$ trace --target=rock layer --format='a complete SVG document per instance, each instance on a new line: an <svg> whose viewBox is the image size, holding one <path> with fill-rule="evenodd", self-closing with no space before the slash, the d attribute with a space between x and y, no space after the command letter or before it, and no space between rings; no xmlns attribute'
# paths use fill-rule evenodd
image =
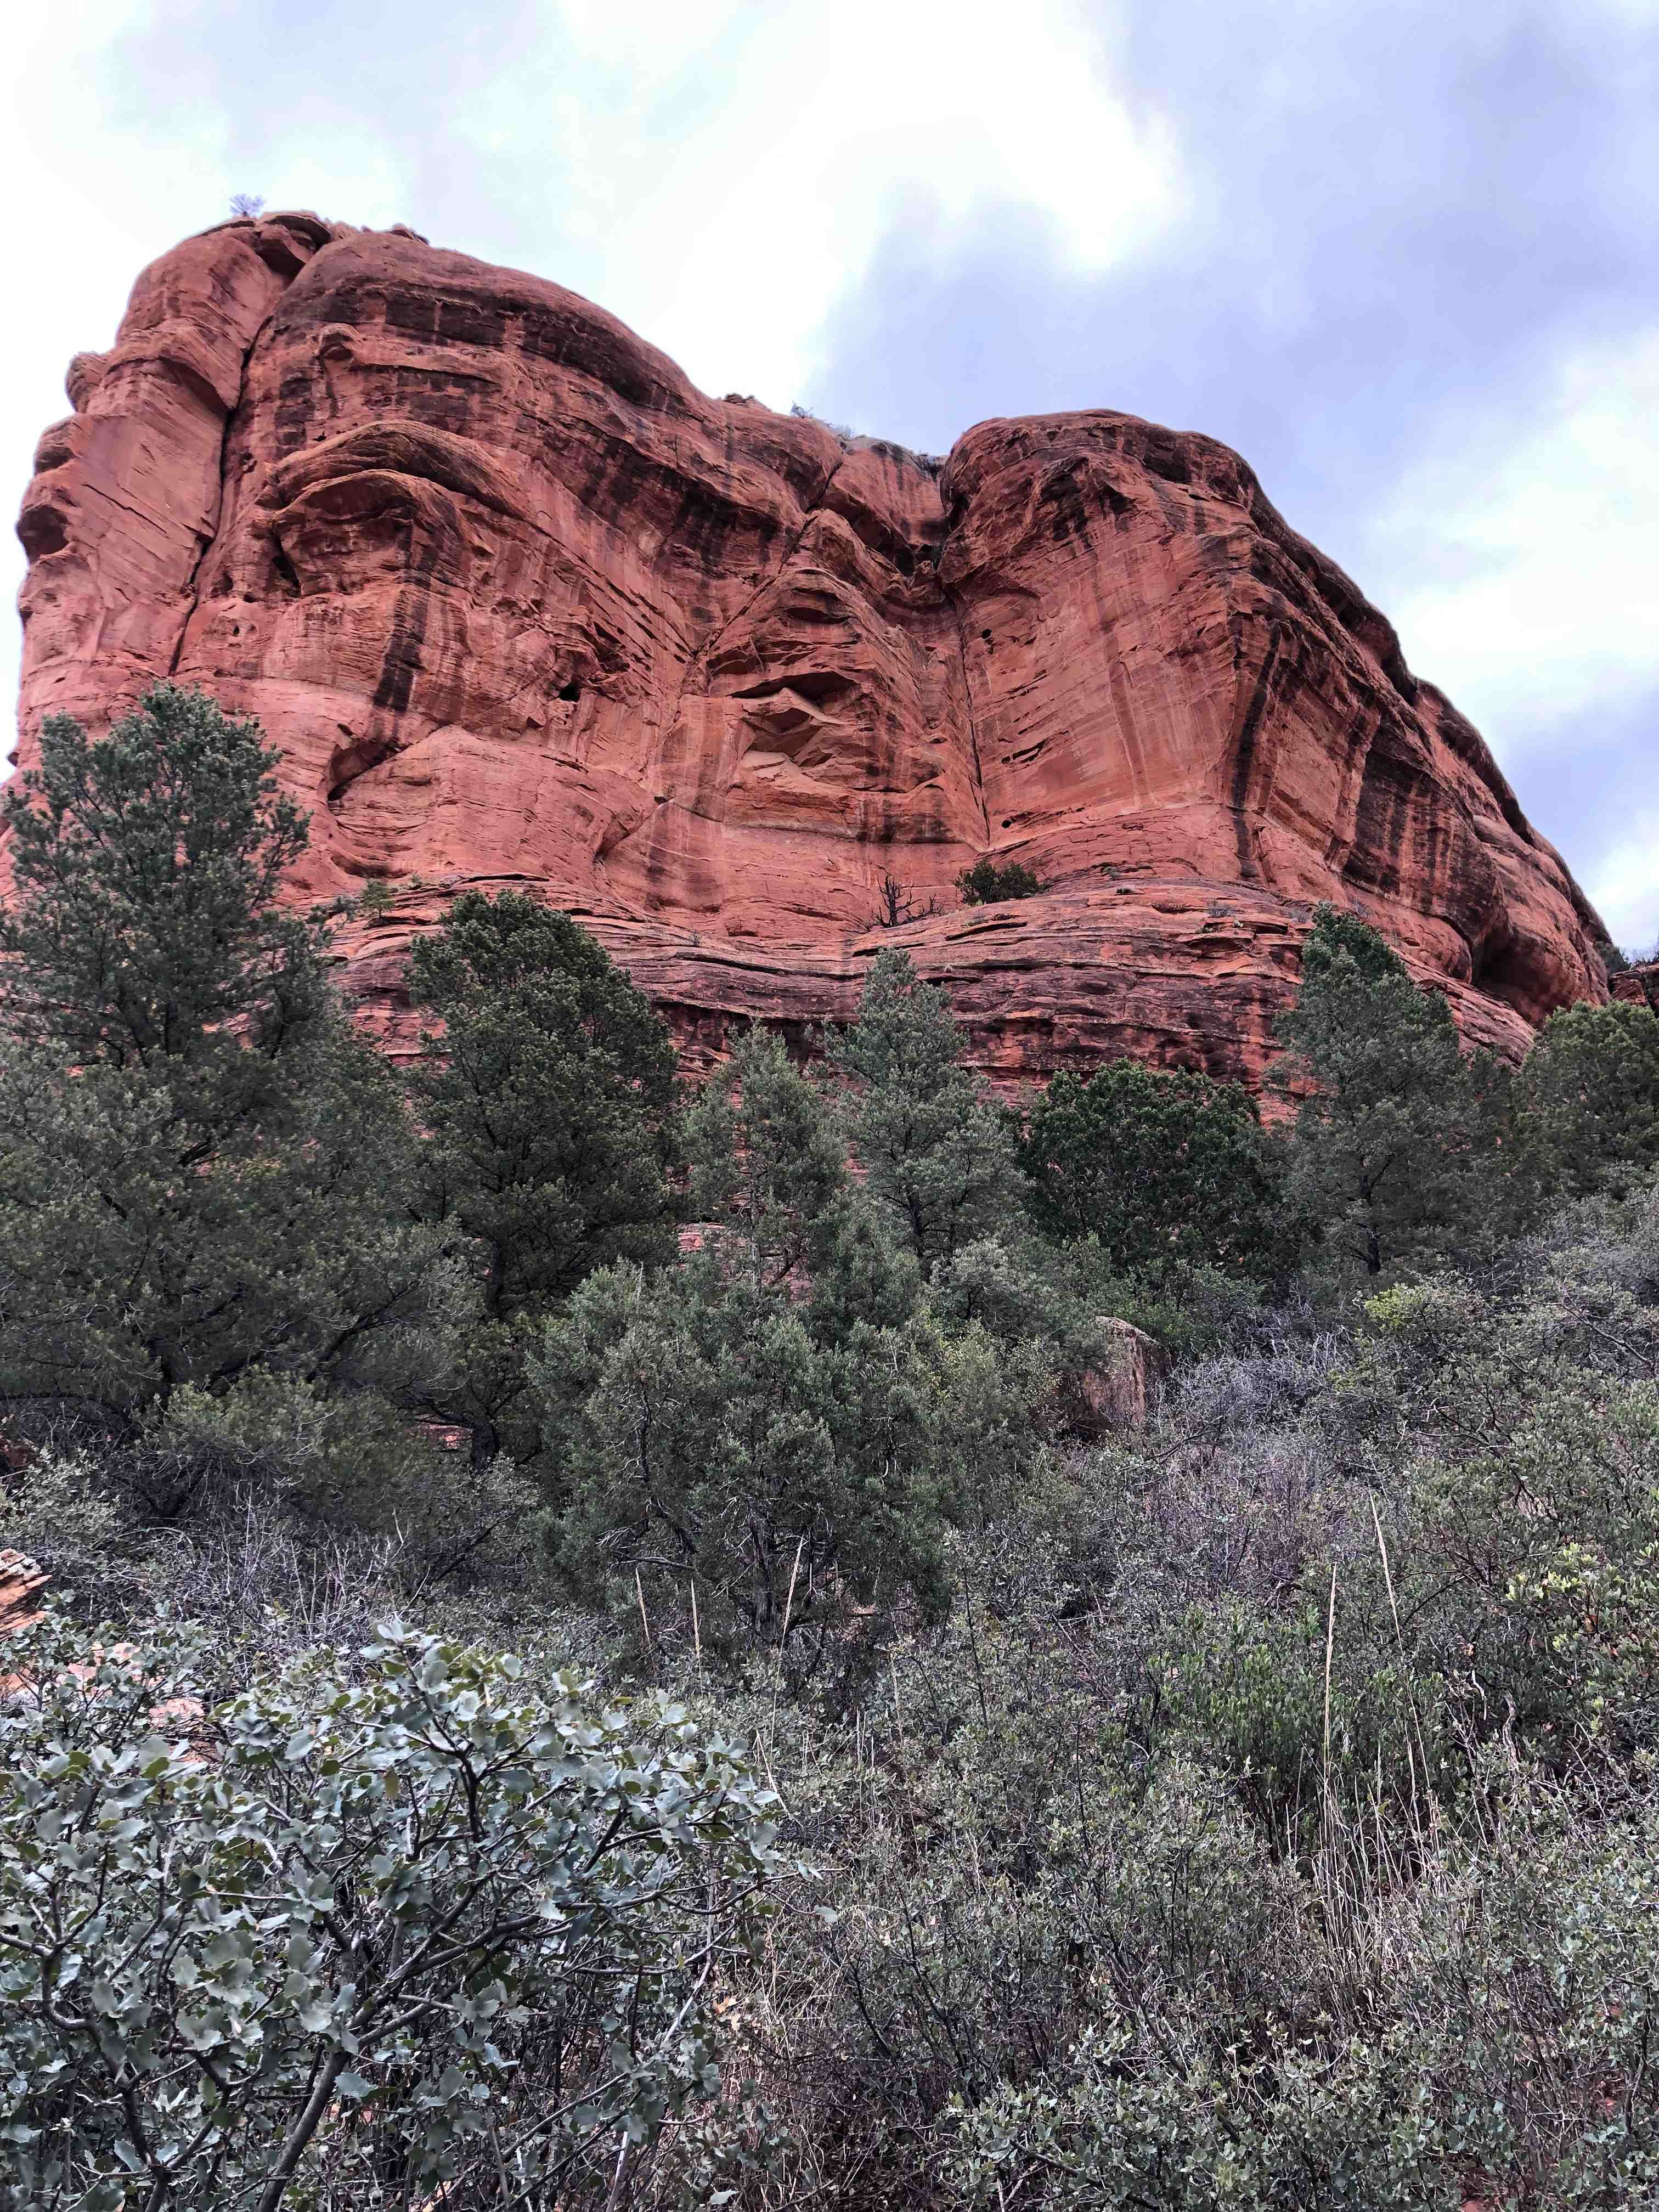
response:
<svg viewBox="0 0 1659 2212"><path fill-rule="evenodd" d="M1553 849L1531 830L1477 732L1404 664L1395 633L1343 574L1285 524L1241 459L1215 442L1104 410L979 424L940 462L734 397L715 402L615 319L556 285L386 234L290 215L230 223L182 244L142 275L113 350L72 364L73 416L45 434L19 528L29 556L21 743L26 765L43 716L65 708L100 726L158 675L198 683L264 724L314 827L296 898L386 884L391 902L345 932L348 976L368 1017L400 1033L406 944L464 887L527 886L587 919L703 1057L747 1016L798 1029L848 1012L872 952L896 943L951 990L981 1066L1012 1079L1124 1051L1259 1079L1313 902L1330 897L1370 917L1450 1000L1468 1037L1514 1053L1553 1006L1606 994L1596 921ZM982 854L1035 869L1044 895L999 908L961 909L954 878ZM886 878L921 917L890 933L872 927Z"/></svg>

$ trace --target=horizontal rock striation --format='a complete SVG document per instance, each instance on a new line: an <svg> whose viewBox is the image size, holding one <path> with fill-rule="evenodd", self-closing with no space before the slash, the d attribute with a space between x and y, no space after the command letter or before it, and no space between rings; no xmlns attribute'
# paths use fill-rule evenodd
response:
<svg viewBox="0 0 1659 2212"><path fill-rule="evenodd" d="M401 1036L405 948L464 887L527 886L586 919L676 1023L696 1060L722 1051L732 1021L760 1018L799 1031L849 1010L872 952L898 944L950 989L986 1071L1014 1080L1120 1051L1259 1080L1313 903L1332 898L1367 915L1449 997L1467 1037L1513 1054L1555 1006L1607 994L1597 921L1553 849L1531 830L1477 732L1404 665L1395 633L1343 574L1285 524L1241 459L1216 443L1105 410L979 424L940 462L733 396L714 401L617 321L557 286L387 234L289 214L225 224L168 252L140 277L113 350L71 365L72 416L45 434L18 529L30 557L20 745L25 764L43 716L63 708L101 725L157 676L198 683L265 725L314 823L296 898L385 884L391 902L345 932L347 975L368 1018ZM1031 901L963 910L954 878L985 854L1033 868L1047 888ZM886 879L918 917L890 933L873 927Z"/></svg>

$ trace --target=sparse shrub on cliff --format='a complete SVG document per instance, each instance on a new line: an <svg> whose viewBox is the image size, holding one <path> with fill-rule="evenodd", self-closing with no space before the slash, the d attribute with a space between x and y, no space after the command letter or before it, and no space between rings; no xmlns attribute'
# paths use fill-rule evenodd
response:
<svg viewBox="0 0 1659 2212"><path fill-rule="evenodd" d="M884 873L878 883L876 909L872 918L872 927L887 929L901 928L918 921L932 917L939 909L936 897L929 897L924 904L920 894L915 893L889 873Z"/></svg>
<svg viewBox="0 0 1659 2212"><path fill-rule="evenodd" d="M1032 870L1018 862L1000 867L986 854L957 878L957 888L963 904L970 906L1018 900L1039 895L1045 887Z"/></svg>

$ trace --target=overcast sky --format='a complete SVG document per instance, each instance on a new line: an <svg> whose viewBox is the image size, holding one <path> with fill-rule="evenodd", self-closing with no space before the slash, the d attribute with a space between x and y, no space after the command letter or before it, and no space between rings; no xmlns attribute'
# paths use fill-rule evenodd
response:
<svg viewBox="0 0 1659 2212"><path fill-rule="evenodd" d="M73 351L107 346L136 271L179 237L222 218L238 190L362 225L407 222L436 243L555 277L622 315L714 392L737 389L934 452L984 416L1104 404L1216 435L1244 453L1288 519L1340 561L1401 628L1408 659L1483 727L1534 819L1561 848L1622 944L1651 946L1659 924L1659 0L1054 0L729 4L729 0L527 0L471 11L426 0L27 0L5 39L11 99L7 343L0 349L0 495L14 514L38 432L65 410L61 376ZM16 623L6 620L0 684L15 690ZM22 565L8 536L8 594Z"/></svg>

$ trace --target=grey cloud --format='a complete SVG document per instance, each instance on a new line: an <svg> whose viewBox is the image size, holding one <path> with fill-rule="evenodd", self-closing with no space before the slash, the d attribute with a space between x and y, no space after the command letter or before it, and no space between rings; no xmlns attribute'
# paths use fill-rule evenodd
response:
<svg viewBox="0 0 1659 2212"><path fill-rule="evenodd" d="M1568 343L1618 339L1659 316L1653 209L1659 202L1659 30L1623 27L1589 7L1282 4L1185 7L1140 0L1123 15L1100 13L1100 69L1143 119L1161 118L1177 144L1188 211L1152 251L1101 277L1079 276L1054 235L1019 210L991 209L973 238L941 240L921 210L890 230L863 285L831 315L814 403L837 417L934 451L986 416L1107 404L1213 434L1246 454L1288 518L1334 555L1383 605L1409 580L1370 536L1401 473L1450 414L1494 453L1531 420L1547 368ZM1652 720L1637 714L1595 736L1599 805L1587 798L1583 732L1535 732L1512 766L1523 803L1583 876L1592 876L1650 753Z"/></svg>

